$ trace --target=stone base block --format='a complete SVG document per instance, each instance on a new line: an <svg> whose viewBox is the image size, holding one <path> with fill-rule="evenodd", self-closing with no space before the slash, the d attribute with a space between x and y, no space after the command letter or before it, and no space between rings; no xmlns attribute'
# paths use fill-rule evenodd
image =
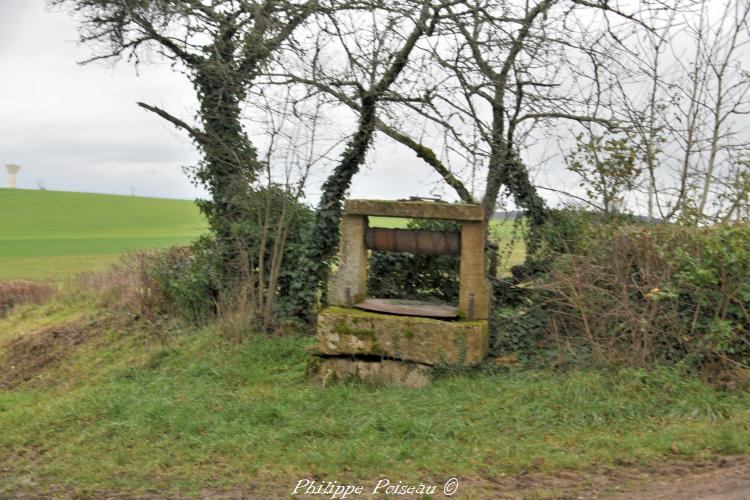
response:
<svg viewBox="0 0 750 500"><path fill-rule="evenodd" d="M488 345L487 321L444 321L425 318L381 314L346 308L332 307L321 311L318 317L316 352L326 355L358 355L377 356L432 365L443 363L449 365L477 365L487 356Z"/></svg>
<svg viewBox="0 0 750 500"><path fill-rule="evenodd" d="M334 380L357 380L378 385L395 385L416 388L424 387L430 383L432 368L426 365L401 362L393 360L364 360L353 358L327 358L314 356L310 359L309 368L309 375L315 380L323 385Z"/></svg>

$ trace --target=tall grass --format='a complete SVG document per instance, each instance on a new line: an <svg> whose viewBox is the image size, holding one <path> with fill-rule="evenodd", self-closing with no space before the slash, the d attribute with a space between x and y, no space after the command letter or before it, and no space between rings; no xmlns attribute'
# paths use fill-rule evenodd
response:
<svg viewBox="0 0 750 500"><path fill-rule="evenodd" d="M57 288L50 285L26 281L19 281L0 282L0 319L6 314L15 306L22 304L37 304L48 300L56 295Z"/></svg>
<svg viewBox="0 0 750 500"><path fill-rule="evenodd" d="M722 392L673 370L580 370L558 373L536 370L500 370L487 367L478 374L448 374L426 389L379 388L356 384L333 384L322 390L305 379L306 338L253 336L243 345L221 338L211 327L193 331L161 324L158 336L148 328L129 332L111 331L81 349L65 364L27 388L0 392L0 469L7 492L23 477L45 484L67 484L76 491L90 494L114 488L134 492L245 485L263 491L264 484L292 485L295 478L308 477L373 479L390 474L402 479L420 480L537 470L548 471L635 462L657 462L673 456L701 459L750 451L750 423L747 394Z"/></svg>

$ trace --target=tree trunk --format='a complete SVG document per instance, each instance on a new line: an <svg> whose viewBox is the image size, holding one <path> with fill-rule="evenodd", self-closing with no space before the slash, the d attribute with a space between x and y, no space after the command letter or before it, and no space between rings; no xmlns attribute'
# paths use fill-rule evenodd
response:
<svg viewBox="0 0 750 500"><path fill-rule="evenodd" d="M213 60L207 63L208 68L200 68L194 81L200 104L199 116L203 126L205 137L199 144L204 157L196 173L196 178L210 191L211 201L203 201L200 205L223 248L235 248L230 243L237 235L237 224L242 221L243 211L242 206L261 167L257 152L249 140L241 124L241 111L240 104L245 96L242 85L235 83L215 68L223 66L218 62Z"/></svg>
<svg viewBox="0 0 750 500"><path fill-rule="evenodd" d="M295 309L298 316L306 318L314 308L317 298L317 292L321 284L327 280L329 262L337 250L340 238L339 227L343 212L343 202L353 177L363 164L374 134L376 117L376 97L365 95L362 99L358 130L347 146L339 164L323 185L323 191L314 222L312 226L303 266L293 287L292 294L296 302Z"/></svg>

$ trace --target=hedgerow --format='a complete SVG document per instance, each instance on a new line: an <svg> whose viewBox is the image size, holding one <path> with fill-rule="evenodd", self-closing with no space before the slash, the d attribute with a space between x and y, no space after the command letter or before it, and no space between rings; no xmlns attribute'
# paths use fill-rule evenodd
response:
<svg viewBox="0 0 750 500"><path fill-rule="evenodd" d="M518 352L528 357L561 363L586 363L642 365L665 362L681 364L690 369L720 371L750 366L750 224L725 224L708 227L683 226L663 223L639 223L622 219L615 222L588 214L558 213L549 220L559 224L545 226L539 253L528 258L534 277L523 274L525 283L520 304L515 307L496 310L495 345L498 352Z"/></svg>

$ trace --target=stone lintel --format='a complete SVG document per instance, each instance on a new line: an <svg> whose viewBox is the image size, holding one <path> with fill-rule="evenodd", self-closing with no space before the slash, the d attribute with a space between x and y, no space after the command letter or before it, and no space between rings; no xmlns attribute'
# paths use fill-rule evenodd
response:
<svg viewBox="0 0 750 500"><path fill-rule="evenodd" d="M320 312L318 316L316 352L325 355L354 355L377 356L432 365L438 364L457 365L476 365L485 358L488 348L488 332L487 321L482 320L470 321L444 321L426 318L391 315L338 307L330 307Z"/></svg>
<svg viewBox="0 0 750 500"><path fill-rule="evenodd" d="M421 201L402 201L382 200L350 199L345 202L345 212L352 215L362 215L396 217L432 219L440 219L462 221L484 221L484 213L480 204L457 204L441 202Z"/></svg>

